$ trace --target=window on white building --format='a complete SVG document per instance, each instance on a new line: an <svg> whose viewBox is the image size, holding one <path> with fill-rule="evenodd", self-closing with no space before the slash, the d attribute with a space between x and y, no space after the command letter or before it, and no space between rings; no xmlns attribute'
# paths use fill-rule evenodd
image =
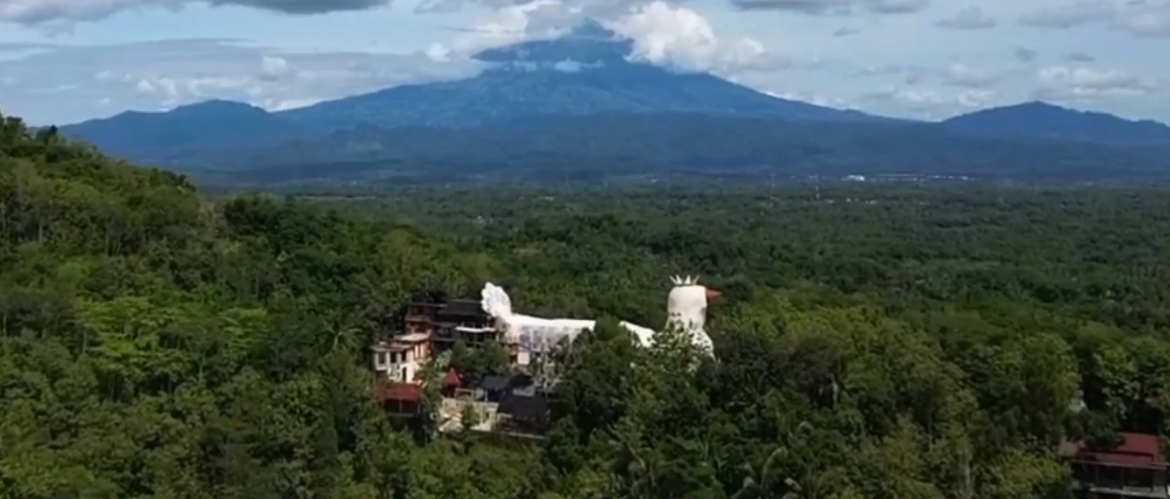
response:
<svg viewBox="0 0 1170 499"><path fill-rule="evenodd" d="M378 352L377 355L376 366L380 368L384 368L387 363L387 352Z"/></svg>

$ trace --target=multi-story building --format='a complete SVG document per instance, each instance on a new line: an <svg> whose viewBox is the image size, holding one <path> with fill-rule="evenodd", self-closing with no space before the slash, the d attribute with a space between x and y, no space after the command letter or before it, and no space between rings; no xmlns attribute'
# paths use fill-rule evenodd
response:
<svg viewBox="0 0 1170 499"><path fill-rule="evenodd" d="M400 383L416 383L419 371L431 357L431 348L429 335L425 333L408 333L376 344L371 348L374 358L374 370L385 375L387 380Z"/></svg>
<svg viewBox="0 0 1170 499"><path fill-rule="evenodd" d="M417 302L408 304L404 320L403 334L379 342L371 347L374 371L384 375L386 381L401 383L418 383L418 373L434 355L450 350L458 343L474 346L493 341L501 341L502 335L495 328L491 317L483 311L477 300L450 300L444 303L429 303Z"/></svg>

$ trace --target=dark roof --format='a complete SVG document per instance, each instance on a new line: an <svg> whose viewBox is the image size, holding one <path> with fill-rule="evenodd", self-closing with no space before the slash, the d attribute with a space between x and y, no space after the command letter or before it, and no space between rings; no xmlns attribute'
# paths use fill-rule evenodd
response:
<svg viewBox="0 0 1170 499"><path fill-rule="evenodd" d="M480 316L487 316L486 312L481 308L481 304L478 300L458 299L448 301L445 307L442 308L439 313L445 315Z"/></svg>
<svg viewBox="0 0 1170 499"><path fill-rule="evenodd" d="M504 414L517 418L532 420L538 420L547 417L548 411L548 401L543 397L509 396L501 400L498 407L498 412Z"/></svg>
<svg viewBox="0 0 1170 499"><path fill-rule="evenodd" d="M520 373L515 375L512 379L512 385L515 387L522 387L531 386L535 384L535 379L531 375Z"/></svg>
<svg viewBox="0 0 1170 499"><path fill-rule="evenodd" d="M1161 444L1157 435L1133 433L1121 433L1125 441L1115 449L1107 450L1095 450L1087 448L1083 442L1066 442L1061 445L1060 452L1061 456L1083 461L1092 461L1104 464L1127 467L1166 467L1166 461L1161 452Z"/></svg>
<svg viewBox="0 0 1170 499"><path fill-rule="evenodd" d="M485 377L480 381L479 386L480 388L491 391L498 391L507 389L511 384L511 380L509 377L503 376L490 375Z"/></svg>

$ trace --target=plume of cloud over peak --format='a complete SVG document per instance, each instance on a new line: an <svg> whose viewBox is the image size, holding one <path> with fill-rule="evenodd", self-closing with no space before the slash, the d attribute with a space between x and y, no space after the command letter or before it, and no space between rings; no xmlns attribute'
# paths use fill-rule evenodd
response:
<svg viewBox="0 0 1170 499"><path fill-rule="evenodd" d="M740 38L729 42L718 37L706 19L694 11L686 8L673 6L661 1L635 8L628 14L605 24L619 35L633 41L632 58L658 64L667 65L689 70L724 72L776 69L789 65L789 60L771 52L760 42L751 38Z"/></svg>
<svg viewBox="0 0 1170 499"><path fill-rule="evenodd" d="M632 51L628 56L632 59L689 71L710 71L726 75L735 72L781 69L796 64L792 59L771 50L759 41L749 37L742 37L730 40L719 36L706 18L691 9L662 1L658 1L632 6L626 5L620 9L611 8L615 3L602 0L603 9L592 10L558 0L538 0L524 4L502 7L485 16L474 28L464 30L448 47L440 45L432 50L449 51L469 57L482 50L527 41L561 37L586 22L598 23L613 35L632 41Z"/></svg>

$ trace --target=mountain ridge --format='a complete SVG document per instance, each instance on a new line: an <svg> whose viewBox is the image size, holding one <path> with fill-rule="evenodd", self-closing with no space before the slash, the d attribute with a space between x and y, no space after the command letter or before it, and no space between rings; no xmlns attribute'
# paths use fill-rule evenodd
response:
<svg viewBox="0 0 1170 499"><path fill-rule="evenodd" d="M1096 111L1076 110L1040 101L1029 101L1021 103L984 109L943 120L940 124L949 129L973 135L1002 137L1027 136L1128 145L1163 143L1170 142L1170 126L1153 120L1130 120L1111 114Z"/></svg>
<svg viewBox="0 0 1170 499"><path fill-rule="evenodd" d="M267 172L252 178L290 178L276 169L328 173L330 163L357 171L411 171L425 178L476 178L479 172L521 177L575 171L583 175L685 171L713 175L751 175L763 172L854 171L972 172L991 177L1107 178L1112 175L1148 177L1170 167L1162 158L1170 156L1170 126L1149 120L1133 121L1105 113L1080 111L1047 103L1031 102L980 110L939 122L925 122L885 117L774 97L709 73L677 71L630 59L631 43L596 24L586 24L563 38L530 41L484 50L474 56L491 66L478 75L461 80L399 86L275 113L238 102L213 100L156 113L130 112L59 128L64 135L89 141L108 153L137 162L244 178L246 169Z"/></svg>
<svg viewBox="0 0 1170 499"><path fill-rule="evenodd" d="M553 116L526 118L499 125L458 130L432 127L416 127L385 130L374 127L335 132L327 138L205 157L195 167L230 182L262 184L318 181L439 183L533 181L607 181L613 179L708 178L754 180L776 176L796 178L895 175L968 177L976 179L1059 180L1063 182L1170 179L1170 147L1118 147L1095 143L964 136L930 123L886 126L824 122L801 122L688 114L642 116L623 114L600 114L587 116Z"/></svg>

